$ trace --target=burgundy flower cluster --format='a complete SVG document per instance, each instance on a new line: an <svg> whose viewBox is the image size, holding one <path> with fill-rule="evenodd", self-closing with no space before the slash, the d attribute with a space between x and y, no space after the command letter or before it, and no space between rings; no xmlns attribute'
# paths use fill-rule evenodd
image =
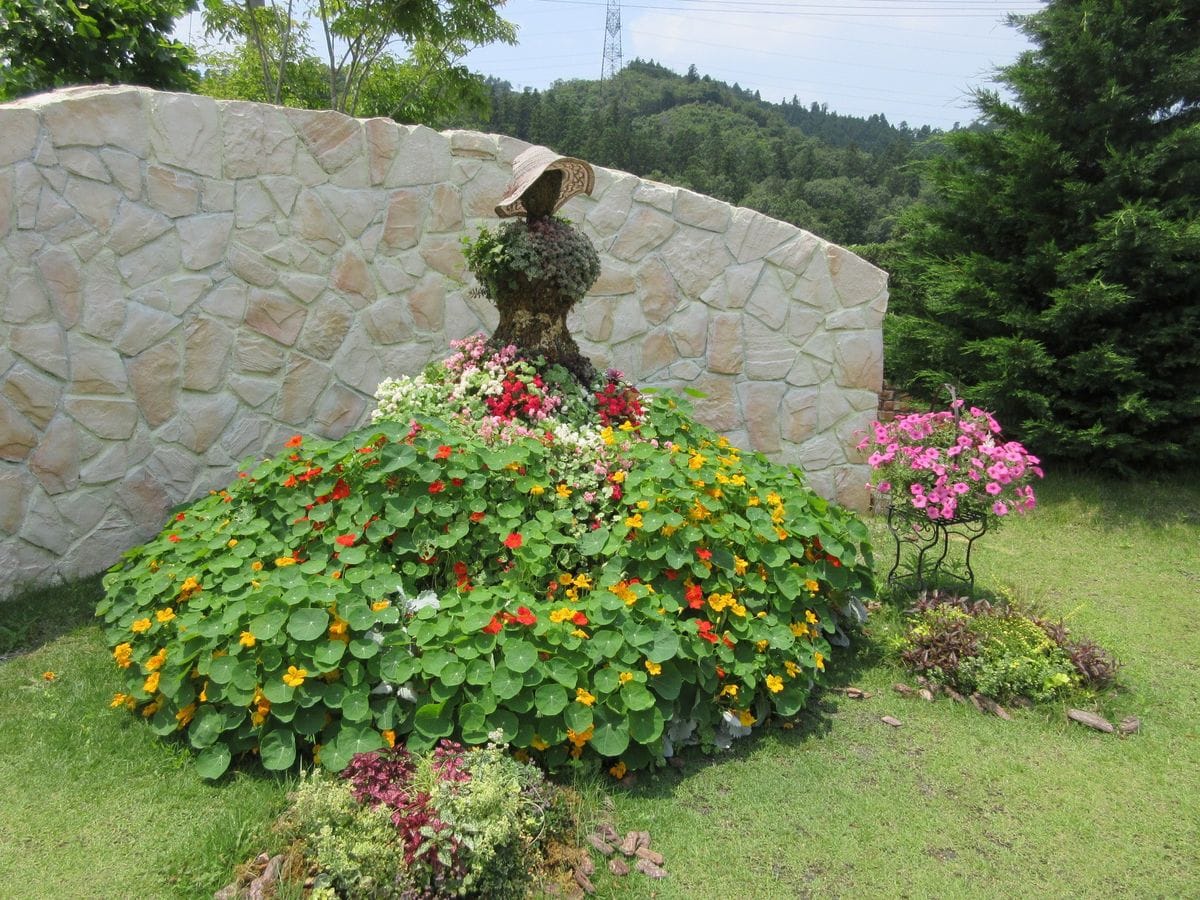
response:
<svg viewBox="0 0 1200 900"><path fill-rule="evenodd" d="M623 382L619 373L610 370L607 374L607 382L602 389L594 393L600 419L603 425L608 426L619 425L626 421L635 425L640 423L644 414L639 392L633 387Z"/></svg>

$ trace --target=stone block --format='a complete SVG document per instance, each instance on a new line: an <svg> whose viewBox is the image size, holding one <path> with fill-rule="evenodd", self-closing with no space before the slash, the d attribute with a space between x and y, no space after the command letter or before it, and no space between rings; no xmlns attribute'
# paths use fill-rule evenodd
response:
<svg viewBox="0 0 1200 900"><path fill-rule="evenodd" d="M217 264L225 257L229 240L233 225L233 215L228 213L219 213L182 218L176 223L181 243L181 260L185 268L192 270L202 270Z"/></svg>
<svg viewBox="0 0 1200 900"><path fill-rule="evenodd" d="M382 239L382 244L391 249L397 250L415 247L419 242L428 207L424 192L412 189L392 191L389 195Z"/></svg>
<svg viewBox="0 0 1200 900"><path fill-rule="evenodd" d="M38 433L32 424L7 400L0 396L0 460L16 462L26 459L38 444Z"/></svg>
<svg viewBox="0 0 1200 900"><path fill-rule="evenodd" d="M4 126L0 131L0 168L32 157L37 143L40 125L37 113L30 109L8 107L3 110Z"/></svg>
<svg viewBox="0 0 1200 900"><path fill-rule="evenodd" d="M466 264L461 244L458 237L429 237L422 241L419 250L421 256L430 268L455 281L461 283L465 280Z"/></svg>
<svg viewBox="0 0 1200 900"><path fill-rule="evenodd" d="M637 185L632 198L640 203L645 204L668 213L673 212L675 193L680 189L658 182L646 180L642 180Z"/></svg>
<svg viewBox="0 0 1200 900"><path fill-rule="evenodd" d="M249 298L245 322L248 327L286 346L292 346L298 337L306 319L307 311L303 306L280 294L263 291L253 291Z"/></svg>
<svg viewBox="0 0 1200 900"><path fill-rule="evenodd" d="M372 397L383 378L404 374L414 374L424 366L424 362L417 366L419 345L415 342L392 345L394 364L385 366L380 356L390 349L377 347L361 323L357 323L351 330L334 359L332 368L342 383Z"/></svg>
<svg viewBox="0 0 1200 900"><path fill-rule="evenodd" d="M375 190L353 190L324 185L314 189L325 205L338 221L345 234L352 238L358 239L370 224L376 221L382 214L379 202L379 192Z"/></svg>
<svg viewBox="0 0 1200 900"><path fill-rule="evenodd" d="M450 140L450 154L457 157L467 157L483 159L496 159L500 152L497 135L483 134L472 131L452 130L444 133Z"/></svg>
<svg viewBox="0 0 1200 900"><path fill-rule="evenodd" d="M375 300L378 292L371 272L362 256L354 250L347 248L338 256L330 273L329 286L333 289L339 291L355 309L361 309Z"/></svg>
<svg viewBox="0 0 1200 900"><path fill-rule="evenodd" d="M116 183L128 199L137 200L141 198L141 158L132 154L112 147L105 147L99 150L99 155Z"/></svg>
<svg viewBox="0 0 1200 900"><path fill-rule="evenodd" d="M317 404L313 419L322 435L331 438L340 438L357 426L365 419L368 405L366 399L360 394L342 385L335 383L324 392Z"/></svg>
<svg viewBox="0 0 1200 900"><path fill-rule="evenodd" d="M155 156L161 164L206 176L215 177L220 175L222 144L220 130L220 118L216 102L208 97L194 94L156 93L151 95L150 142Z"/></svg>
<svg viewBox="0 0 1200 900"><path fill-rule="evenodd" d="M781 449L781 406L788 387L784 384L769 382L748 382L737 385L737 392L740 400L746 429L753 449L767 454L776 453Z"/></svg>
<svg viewBox="0 0 1200 900"><path fill-rule="evenodd" d="M660 254L679 287L690 297L698 298L715 282L722 278L725 269L732 261L721 236L700 231L678 231L661 250Z"/></svg>
<svg viewBox="0 0 1200 900"><path fill-rule="evenodd" d="M845 451L838 442L835 436L827 434L817 434L800 445L796 451L802 467L807 471L817 472L844 463L846 459ZM822 492L824 496L832 496L831 494Z"/></svg>
<svg viewBox="0 0 1200 900"><path fill-rule="evenodd" d="M480 218L494 220L495 216L494 208L498 200L504 196L510 177L509 171L496 166L486 165L470 160L456 160L454 164L455 169L463 168L467 165L478 168L470 178L461 184L462 203L464 214L467 218Z"/></svg>
<svg viewBox="0 0 1200 900"><path fill-rule="evenodd" d="M181 267L181 249L179 237L173 230L159 238L129 253L117 260L117 270L130 288L137 288L159 278L164 278L177 272Z"/></svg>
<svg viewBox="0 0 1200 900"><path fill-rule="evenodd" d="M770 218L760 213L744 208L737 208L732 211L731 223L724 236L727 247L739 264L764 258L787 241L795 237L799 231L796 226Z"/></svg>
<svg viewBox="0 0 1200 900"><path fill-rule="evenodd" d="M355 159L363 157L365 150L362 122L332 110L315 110L287 109L286 114L307 149L326 172L333 173L342 170Z"/></svg>
<svg viewBox="0 0 1200 900"><path fill-rule="evenodd" d="M766 257L768 261L785 270L799 274L806 272L816 251L825 245L824 241L807 231L799 230L797 234L771 252Z"/></svg>
<svg viewBox="0 0 1200 900"><path fill-rule="evenodd" d="M69 365L66 355L66 339L65 332L57 322L45 323L12 327L9 333L8 349L25 359L35 367L64 380L69 377Z"/></svg>
<svg viewBox="0 0 1200 900"><path fill-rule="evenodd" d="M265 416L241 414L234 419L221 437L219 447L231 460L238 461L248 455L259 455L267 449L269 436L275 423Z"/></svg>
<svg viewBox="0 0 1200 900"><path fill-rule="evenodd" d="M837 384L844 388L859 389L877 392L882 389L883 363L882 333L877 330L854 332L843 332L833 335L835 364L834 373Z"/></svg>
<svg viewBox="0 0 1200 900"><path fill-rule="evenodd" d="M200 183L194 176L178 173L170 169L151 164L147 168L145 185L146 189L146 197L152 207L170 218L194 214L198 211L200 203Z"/></svg>
<svg viewBox="0 0 1200 900"><path fill-rule="evenodd" d="M8 370L4 377L0 391L13 405L24 416L38 429L45 429L54 415L63 391L63 383L23 363L17 363Z"/></svg>
<svg viewBox="0 0 1200 900"><path fill-rule="evenodd" d="M149 149L147 118L143 98L149 94L144 89L129 87L97 87L74 92L68 96L57 95L46 99L42 112L42 122L56 148L75 145L99 147L117 147L144 159Z"/></svg>
<svg viewBox="0 0 1200 900"><path fill-rule="evenodd" d="M797 354L794 364L785 379L789 385L799 386L811 386L820 384L831 376L833 367L832 363L802 351Z"/></svg>
<svg viewBox="0 0 1200 900"><path fill-rule="evenodd" d="M709 317L707 309L700 303L691 303L686 305L672 316L667 323L667 328L681 357L704 357L706 349Z"/></svg>
<svg viewBox="0 0 1200 900"><path fill-rule="evenodd" d="M84 179L106 183L112 183L112 176L102 161L97 151L76 147L69 147L58 151L57 155L59 163L65 170Z"/></svg>
<svg viewBox="0 0 1200 900"><path fill-rule="evenodd" d="M781 431L784 438L793 443L800 444L812 437L816 432L818 423L819 389L815 387L789 388L782 401L781 422Z"/></svg>
<svg viewBox="0 0 1200 900"><path fill-rule="evenodd" d="M445 307L445 282L440 278L431 274L425 277L409 292L407 302L409 314L416 330L428 333L436 333L441 331L444 325Z"/></svg>
<svg viewBox="0 0 1200 900"><path fill-rule="evenodd" d="M851 307L870 302L886 289L888 274L882 270L846 249L830 244L826 248L826 257L834 288L845 306Z"/></svg>
<svg viewBox="0 0 1200 900"><path fill-rule="evenodd" d="M244 319L247 303L248 287L235 279L229 278L208 293L200 305L200 309L211 315L228 320L235 324L240 325Z"/></svg>
<svg viewBox="0 0 1200 900"><path fill-rule="evenodd" d="M262 175L292 175L298 142L286 116L277 108L246 102L223 102L218 104L221 114L223 175L227 179L245 178Z"/></svg>
<svg viewBox="0 0 1200 900"><path fill-rule="evenodd" d="M118 255L123 256L148 244L171 229L171 222L165 215L131 202L123 202L119 209L108 238L108 244Z"/></svg>
<svg viewBox="0 0 1200 900"><path fill-rule="evenodd" d="M29 459L29 468L47 494L54 495L72 490L78 485L81 455L80 448L81 443L79 429L75 422L66 415L59 415L49 424L37 448Z"/></svg>
<svg viewBox="0 0 1200 900"><path fill-rule="evenodd" d="M35 258L36 265L41 275L55 315L61 325L67 329L73 328L80 320L82 301L81 279L78 258L70 251L61 247L51 247L39 252Z"/></svg>
<svg viewBox="0 0 1200 900"><path fill-rule="evenodd" d="M662 324L672 315L679 305L679 294L677 285L665 263L658 256L647 259L638 267L635 277L637 292L640 298L643 315L652 326Z"/></svg>
<svg viewBox="0 0 1200 900"><path fill-rule="evenodd" d="M652 251L664 244L678 228L672 218L650 208L643 207L634 211L616 236L608 252L612 256L618 259L633 262L639 261Z"/></svg>
<svg viewBox="0 0 1200 900"><path fill-rule="evenodd" d="M630 373L640 379L648 379L654 377L668 368L680 358L667 330L663 328L655 328L648 333L641 345L641 359L636 373Z"/></svg>
<svg viewBox="0 0 1200 900"><path fill-rule="evenodd" d="M463 225L463 210L461 192L452 184L440 184L433 187L428 224L428 230L433 233L448 232L457 232L461 230Z"/></svg>
<svg viewBox="0 0 1200 900"><path fill-rule="evenodd" d="M124 356L135 356L160 341L178 327L182 320L166 311L155 309L140 303L130 302L127 307L124 322L114 341L114 347Z"/></svg>
<svg viewBox="0 0 1200 900"><path fill-rule="evenodd" d="M399 133L400 140L393 164L384 183L387 187L405 187L440 183L450 180L451 156L449 152L450 144L448 138L424 126L419 125Z"/></svg>
<svg viewBox="0 0 1200 900"><path fill-rule="evenodd" d="M282 369L286 352L283 347L273 341L255 334L243 331L238 333L234 358L236 367L239 371L247 373L272 374Z"/></svg>
<svg viewBox="0 0 1200 900"><path fill-rule="evenodd" d="M156 428L175 416L178 406L181 383L181 363L178 343L169 338L141 352L126 362L127 375L132 392L142 416L151 428ZM110 437L106 433L101 437Z"/></svg>
<svg viewBox="0 0 1200 900"><path fill-rule="evenodd" d="M585 216L585 223L599 239L606 239L618 233L628 220L633 209L634 195L640 182L637 178L626 175L615 175L609 179L609 184Z"/></svg>
<svg viewBox="0 0 1200 900"><path fill-rule="evenodd" d="M253 182L262 186L267 192L279 210L286 216L292 215L297 198L303 186L297 179L289 175L282 176L265 176ZM239 186L244 182L238 182Z"/></svg>
<svg viewBox="0 0 1200 900"><path fill-rule="evenodd" d="M298 194L293 215L291 220L296 234L319 252L326 255L334 253L345 241L345 236L335 216L329 211L316 192L310 189L305 189Z"/></svg>
<svg viewBox="0 0 1200 900"><path fill-rule="evenodd" d="M372 185L381 185L390 170L400 143L400 135L398 126L393 120L381 118L372 118L363 122L369 178Z"/></svg>
<svg viewBox="0 0 1200 900"><path fill-rule="evenodd" d="M12 172L0 169L0 239L5 238L9 233L13 224L12 209L15 194L14 176Z"/></svg>
<svg viewBox="0 0 1200 900"><path fill-rule="evenodd" d="M51 316L51 308L46 291L39 279L31 271L20 272L6 280L8 287L4 297L4 304L0 313L0 320L12 324L24 324L44 321Z"/></svg>
<svg viewBox="0 0 1200 900"><path fill-rule="evenodd" d="M683 224L722 234L730 225L732 220L732 208L728 203L684 189L679 189L676 193L674 207L674 217Z"/></svg>
<svg viewBox="0 0 1200 900"><path fill-rule="evenodd" d="M354 310L346 301L335 295L327 294L311 308L303 330L296 345L299 350L312 357L325 360L332 358L342 343L354 320Z"/></svg>
<svg viewBox="0 0 1200 900"><path fill-rule="evenodd" d="M111 228L122 199L121 193L116 189L104 183L73 177L68 178L64 189L63 196L67 203L88 221L94 230L106 234Z"/></svg>
<svg viewBox="0 0 1200 900"><path fill-rule="evenodd" d="M239 229L252 227L261 223L273 221L278 215L279 209L265 184L265 179L245 179L235 182L234 222ZM282 181L283 176L272 176Z"/></svg>
<svg viewBox="0 0 1200 900"><path fill-rule="evenodd" d="M275 419L291 425L299 426L309 421L316 403L330 381L330 367L294 353L288 362L286 372L282 382L275 409Z"/></svg>
<svg viewBox="0 0 1200 900"><path fill-rule="evenodd" d="M701 392L706 396L694 400L695 415L699 421L718 432L726 432L742 426L742 415L734 392L734 379L730 376L704 373L690 385Z"/></svg>
<svg viewBox="0 0 1200 900"><path fill-rule="evenodd" d="M65 409L75 421L99 437L117 440L127 439L133 434L139 415L138 406L131 400L123 398L68 397L64 404Z"/></svg>
<svg viewBox="0 0 1200 900"><path fill-rule="evenodd" d="M231 372L227 381L229 388L246 406L257 409L278 393L278 383L272 379L252 377Z"/></svg>
<svg viewBox="0 0 1200 900"><path fill-rule="evenodd" d="M140 479L131 484L129 479L122 485L122 495L129 488L133 495L123 499L128 510L137 518L143 504L147 507L144 511L148 517L158 497L165 496L171 505L193 497L193 487L202 467L194 455L176 444L158 443L142 468L134 472L134 476L144 471L148 477L144 481Z"/></svg>
<svg viewBox="0 0 1200 900"><path fill-rule="evenodd" d="M122 328L126 315L127 291L113 265L109 265L112 259L106 259L89 267L83 286L83 309L79 331L107 342L113 341ZM111 258L111 251L104 252Z"/></svg>
<svg viewBox="0 0 1200 900"><path fill-rule="evenodd" d="M602 267L599 277L588 293L593 296L616 296L635 293L637 286L634 274L627 266L602 259Z"/></svg>
<svg viewBox="0 0 1200 900"><path fill-rule="evenodd" d="M24 518L25 504L31 489L29 476L19 466L9 465L0 465L0 533L11 535L18 531Z"/></svg>
<svg viewBox="0 0 1200 900"><path fill-rule="evenodd" d="M85 485L91 486L115 482L124 479L127 474L148 457L151 451L151 439L144 425L136 430L132 439L125 441L103 441L99 450L90 455L80 470L80 481Z"/></svg>
<svg viewBox="0 0 1200 900"><path fill-rule="evenodd" d="M721 313L710 317L707 341L707 367L709 371L724 374L736 374L741 372L745 359L744 330L741 316L735 313Z"/></svg>
<svg viewBox="0 0 1200 900"><path fill-rule="evenodd" d="M234 331L213 319L198 317L185 328L184 356L182 380L182 387L187 390L208 391L216 389L221 383L228 368L230 355L234 345Z"/></svg>
<svg viewBox="0 0 1200 900"><path fill-rule="evenodd" d="M778 272L773 268L768 268L760 277L756 286L750 295L745 306L746 311L755 317L767 327L778 330L784 327L791 304L791 297L781 283Z"/></svg>
<svg viewBox="0 0 1200 900"><path fill-rule="evenodd" d="M461 339L481 331L485 330L483 324L467 300L465 291L460 290L447 293L445 304L444 331L447 341Z"/></svg>
<svg viewBox="0 0 1200 900"><path fill-rule="evenodd" d="M70 391L75 394L121 394L126 391L128 384L125 368L118 353L106 344L95 341L78 332L68 334L68 349L70 361Z"/></svg>
<svg viewBox="0 0 1200 900"><path fill-rule="evenodd" d="M178 443L197 454L201 454L208 450L220 436L238 409L237 399L227 394L207 395L184 393L180 405Z"/></svg>
<svg viewBox="0 0 1200 900"><path fill-rule="evenodd" d="M754 317L746 317L743 321L746 349L744 371L749 379L757 381L783 381L794 364L798 351L796 346L791 343L786 333L768 327Z"/></svg>

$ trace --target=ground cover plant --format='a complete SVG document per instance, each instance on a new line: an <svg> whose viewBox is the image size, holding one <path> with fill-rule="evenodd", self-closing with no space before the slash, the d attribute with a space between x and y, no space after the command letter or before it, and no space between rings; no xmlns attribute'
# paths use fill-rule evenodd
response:
<svg viewBox="0 0 1200 900"><path fill-rule="evenodd" d="M1067 723L1058 704L1014 712L1010 723L953 704L902 700L891 693L891 684L908 676L877 639L881 623L873 616L867 641L839 657L828 686L791 729L767 726L753 743L741 742L715 766L695 751L683 754L684 767L641 776L633 787L587 788L594 803L611 796L620 829L648 829L670 861L671 876L653 886L663 898L747 894L764 897L893 895L946 896L1186 896L1196 892L1194 809L1200 807L1196 638L1189 627L1200 567L1200 486L1194 478L1130 482L1053 471L1039 489L1039 514L1013 518L978 549L979 588L1008 591L1115 652L1124 664L1118 690L1097 693L1094 709L1115 721L1130 713L1142 717L1142 732L1123 740ZM74 614L68 589L0 603L0 626L25 632L36 619L38 633L0 667L0 878L13 897L209 895L230 880L233 867L259 851L280 852L286 845L271 830L293 782L246 771L209 784L197 778L193 754L155 737L143 720L107 707L120 679L99 628ZM645 882L623 883L598 872L595 879L605 896L641 897ZM859 702L835 690L851 683L875 695ZM1111 566L1114 553L1122 560L1121 585L1115 588ZM899 730L879 723L883 713L902 719ZM721 865L713 865L713 846L722 847Z"/></svg>
<svg viewBox="0 0 1200 900"><path fill-rule="evenodd" d="M107 596L99 608L123 685L111 702L147 719L156 734L185 736L205 777L219 777L235 758L255 755L268 770L288 770L306 753L336 772L358 753L400 743L421 751L446 736L481 745L493 733L553 771L585 755L623 772L660 764L684 744L724 748L769 715L795 715L821 678L832 648L862 618L858 597L872 590L871 555L861 521L814 495L799 474L738 450L698 423L671 396L644 397L611 372L587 391L565 371L476 338L459 343L456 355L417 378L384 383L376 423L333 443L293 438L285 452L174 516L159 537L131 551L105 579Z"/></svg>

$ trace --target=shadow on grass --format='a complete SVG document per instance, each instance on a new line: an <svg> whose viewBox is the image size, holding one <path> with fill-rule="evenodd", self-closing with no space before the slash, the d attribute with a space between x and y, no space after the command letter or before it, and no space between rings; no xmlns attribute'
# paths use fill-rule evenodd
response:
<svg viewBox="0 0 1200 900"><path fill-rule="evenodd" d="M9 599L0 601L0 661L20 653L28 652L94 621L95 609L103 594L100 574L64 584L27 590Z"/></svg>
<svg viewBox="0 0 1200 900"><path fill-rule="evenodd" d="M824 738L831 733L844 689L856 684L864 672L882 664L885 654L878 641L861 634L854 639L850 648L842 648L835 658L837 667L831 666L823 685L814 690L804 708L794 717L773 717L759 724L751 736L734 742L729 751L705 754L697 747L686 748L678 754L682 767L669 766L656 772L639 773L635 782L624 789L632 797L650 800L668 799L692 777L712 767L747 758L758 750L761 742L768 734L787 745L793 746Z"/></svg>

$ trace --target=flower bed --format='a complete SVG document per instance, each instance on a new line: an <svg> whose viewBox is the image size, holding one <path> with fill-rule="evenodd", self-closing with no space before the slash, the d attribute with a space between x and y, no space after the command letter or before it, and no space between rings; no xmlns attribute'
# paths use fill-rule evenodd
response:
<svg viewBox="0 0 1200 900"><path fill-rule="evenodd" d="M613 372L585 392L564 372L473 339L457 344L455 356L418 377L382 384L376 423L335 442L293 438L283 454L246 470L236 482L179 513L158 538L133 550L109 573L100 613L126 686L113 703L137 711L160 734L182 733L198 751L201 773L217 778L238 755L255 754L268 769L289 768L304 751L338 771L357 753L400 743L420 751L451 735L473 745L498 737L553 769L586 755L624 771L660 763L681 745L724 746L770 714L795 714L825 670L833 637L859 620L856 597L872 590L871 558L863 523L809 491L800 474L740 451L699 424L673 398L642 396Z"/></svg>

